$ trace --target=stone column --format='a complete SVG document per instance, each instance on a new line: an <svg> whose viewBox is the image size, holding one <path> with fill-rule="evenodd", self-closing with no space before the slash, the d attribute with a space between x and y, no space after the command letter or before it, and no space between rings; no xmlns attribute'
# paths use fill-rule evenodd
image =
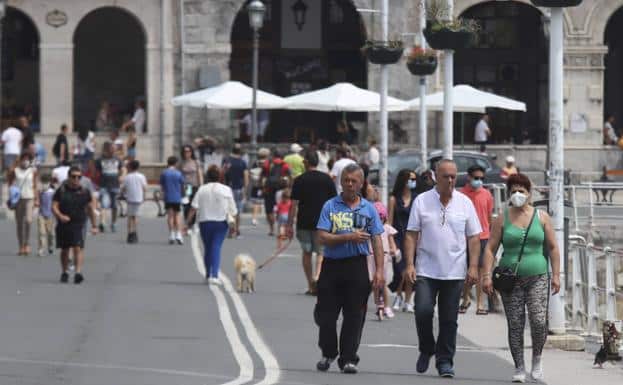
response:
<svg viewBox="0 0 623 385"><path fill-rule="evenodd" d="M73 44L67 43L60 44L50 43L42 43L40 46L40 82L41 104L41 133L44 135L53 135L58 133L61 124L66 123L71 127L73 124Z"/></svg>
<svg viewBox="0 0 623 385"><path fill-rule="evenodd" d="M160 69L161 51L158 45L148 43L146 47L146 107L147 129L148 135L144 136L143 142L146 140L150 143L141 143L146 146L145 151L141 151L142 154L150 153L152 158L147 161L158 162L159 128L160 130L160 112L161 90Z"/></svg>

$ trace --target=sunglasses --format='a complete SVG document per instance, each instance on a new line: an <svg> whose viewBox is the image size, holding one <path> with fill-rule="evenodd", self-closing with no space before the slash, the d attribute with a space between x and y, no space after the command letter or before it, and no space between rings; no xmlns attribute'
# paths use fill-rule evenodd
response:
<svg viewBox="0 0 623 385"><path fill-rule="evenodd" d="M415 178L409 178L409 181L417 181L417 179Z"/></svg>
<svg viewBox="0 0 623 385"><path fill-rule="evenodd" d="M484 180L484 177L472 177L473 180Z"/></svg>

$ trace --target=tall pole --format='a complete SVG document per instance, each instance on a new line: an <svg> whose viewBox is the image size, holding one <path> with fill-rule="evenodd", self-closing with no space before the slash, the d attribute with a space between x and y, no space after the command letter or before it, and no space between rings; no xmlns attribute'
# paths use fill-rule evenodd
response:
<svg viewBox="0 0 623 385"><path fill-rule="evenodd" d="M560 250L564 250L564 154L563 107L563 8L551 8L550 37L550 62L549 69L550 109L549 136L550 144L549 155L550 159L549 170L550 174L549 183L550 187L549 206L552 217L552 223ZM564 307L565 293L564 264L561 263L560 279L561 285L559 294L550 298L549 325L551 331L556 334L565 334L565 311ZM562 254L560 260L565 260Z"/></svg>
<svg viewBox="0 0 623 385"><path fill-rule="evenodd" d="M428 148L427 139L427 112L425 100L426 96L426 77L421 75L419 82L420 82L419 91L419 108L420 106L419 115L419 129L420 149L423 167L427 169L427 146ZM426 49L426 40L424 34L424 30L426 22L426 0L420 0L420 44L423 49Z"/></svg>
<svg viewBox="0 0 623 385"><path fill-rule="evenodd" d="M259 32L257 28L253 28L253 60L252 83L253 88L252 95L252 117L251 140L251 160L255 160L255 157L257 153L257 94L258 85L259 47Z"/></svg>
<svg viewBox="0 0 623 385"><path fill-rule="evenodd" d="M444 72L444 99L443 122L443 157L447 159L453 159L453 75L454 52L451 50L444 50L443 70ZM453 0L447 0L447 6L448 12L447 17L450 21L453 16Z"/></svg>
<svg viewBox="0 0 623 385"><path fill-rule="evenodd" d="M381 164L380 187L382 200L383 204L387 205L387 195L388 191L387 187L388 171L388 118L387 105L388 83L388 69L387 65L381 65L381 85L380 108L381 151ZM383 0L382 5L382 38L386 43L388 39L388 13L389 9L388 4L388 0Z"/></svg>

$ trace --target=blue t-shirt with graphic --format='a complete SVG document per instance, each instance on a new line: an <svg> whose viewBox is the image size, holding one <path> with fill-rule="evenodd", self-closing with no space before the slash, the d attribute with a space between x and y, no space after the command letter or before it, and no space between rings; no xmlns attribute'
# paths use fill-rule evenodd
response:
<svg viewBox="0 0 623 385"><path fill-rule="evenodd" d="M184 183L184 179L183 175L179 170L172 168L168 168L162 172L160 179L160 183L164 197L165 203L170 203L177 204L181 203L182 198L182 194Z"/></svg>
<svg viewBox="0 0 623 385"><path fill-rule="evenodd" d="M323 230L335 234L342 234L354 232L357 229L362 229L372 235L379 235L383 233L383 225L375 208L372 203L360 197L360 203L354 208L349 207L343 200L340 194L324 203L317 226L317 230ZM324 258L341 259L361 255L369 255L369 249L368 242L348 242L333 246L325 245L324 250Z"/></svg>

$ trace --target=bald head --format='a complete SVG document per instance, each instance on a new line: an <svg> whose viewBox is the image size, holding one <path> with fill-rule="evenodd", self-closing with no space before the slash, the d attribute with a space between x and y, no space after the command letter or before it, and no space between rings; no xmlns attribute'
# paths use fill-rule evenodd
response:
<svg viewBox="0 0 623 385"><path fill-rule="evenodd" d="M438 192L442 195L450 195L454 189L456 181L457 173L457 168L456 164L453 160L449 159L443 159L437 163L436 168L437 188Z"/></svg>

